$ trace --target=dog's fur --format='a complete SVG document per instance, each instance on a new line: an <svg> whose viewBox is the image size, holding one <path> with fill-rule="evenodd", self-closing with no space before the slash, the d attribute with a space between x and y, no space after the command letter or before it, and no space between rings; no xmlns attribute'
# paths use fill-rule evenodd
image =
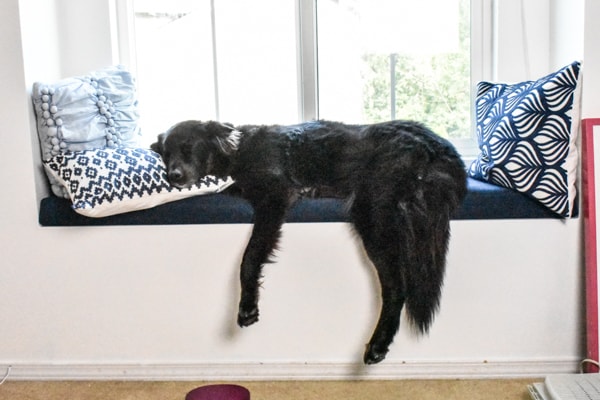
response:
<svg viewBox="0 0 600 400"><path fill-rule="evenodd" d="M163 156L170 182L176 187L189 187L205 175L232 176L241 195L251 203L255 212L254 227L241 264L241 297L237 322L242 327L255 323L259 318L258 303L261 269L276 247L286 212L304 187L316 188L347 199L349 214L368 256L376 268L382 289L382 306L379 320L364 354L364 363L377 363L384 359L399 327L401 310L406 303L409 320L419 333L427 333L438 308L444 274L451 216L466 195L466 175L464 165L454 147L422 125L411 121L397 121L361 126L325 121L318 121L292 126L245 126L235 127L217 122L186 121L177 124L161 135L151 148Z"/></svg>

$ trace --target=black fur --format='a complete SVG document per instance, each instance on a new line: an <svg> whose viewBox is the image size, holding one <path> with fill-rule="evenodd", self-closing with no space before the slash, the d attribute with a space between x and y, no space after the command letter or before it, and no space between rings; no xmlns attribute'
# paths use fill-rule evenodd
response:
<svg viewBox="0 0 600 400"><path fill-rule="evenodd" d="M450 230L450 218L466 194L466 175L463 163L453 146L419 123L408 121L396 121L362 126L323 121L318 121L292 126L246 126L234 127L216 122L184 121L160 136L151 148L162 155L172 184L179 187L190 186L207 174L233 178L241 195L251 203L255 212L254 227L241 264L241 297L237 322L242 327L255 323L259 318L258 303L261 269L276 247L287 210L305 187L317 188L328 194L347 198L351 219L378 274L382 291L382 306L379 320L364 354L364 363L371 364L383 360L399 327L401 310L406 304L409 320L419 333L427 333L439 305Z"/></svg>

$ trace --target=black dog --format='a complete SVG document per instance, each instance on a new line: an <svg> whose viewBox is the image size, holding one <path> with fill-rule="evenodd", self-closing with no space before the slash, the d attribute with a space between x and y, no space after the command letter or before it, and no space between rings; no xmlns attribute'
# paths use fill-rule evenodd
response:
<svg viewBox="0 0 600 400"><path fill-rule="evenodd" d="M185 121L177 124L158 138L151 148L161 154L166 165L170 182L176 187L188 187L206 175L231 176L242 196L250 202L255 211L253 231L241 263L241 297L237 322L242 327L255 323L259 318L258 303L261 269L276 247L287 210L304 187L324 188L326 192L347 198L349 215L378 274L382 291L382 306L379 320L364 354L364 363L371 364L383 360L399 326L401 310L406 303L409 319L419 333L427 333L438 308L443 280L451 217L466 195L466 176L464 164L452 145L419 123L407 121L397 121L361 126L324 121L318 121L292 126L246 126L234 127L216 122Z"/></svg>

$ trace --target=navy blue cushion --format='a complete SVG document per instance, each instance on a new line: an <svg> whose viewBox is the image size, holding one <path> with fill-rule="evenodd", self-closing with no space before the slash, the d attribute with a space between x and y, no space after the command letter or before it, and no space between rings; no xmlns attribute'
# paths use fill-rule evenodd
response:
<svg viewBox="0 0 600 400"><path fill-rule="evenodd" d="M249 203L243 199L225 194L209 194L189 198L160 205L153 208L98 218L90 218L77 213L73 210L69 200L52 196L43 199L40 206L39 223L43 226L129 225L209 224L251 223L253 219L253 210ZM559 218L559 216L531 198L512 190L469 178L468 183L468 193L461 207L457 212L453 219L497 219L520 218ZM288 215L287 222L349 222L349 217L343 200L330 198L302 198L293 206Z"/></svg>

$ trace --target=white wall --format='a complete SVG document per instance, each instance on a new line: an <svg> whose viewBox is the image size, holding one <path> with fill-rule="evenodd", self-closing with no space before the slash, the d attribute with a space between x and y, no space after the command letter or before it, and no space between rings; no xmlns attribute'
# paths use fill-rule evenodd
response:
<svg viewBox="0 0 600 400"><path fill-rule="evenodd" d="M493 44L493 55L495 63L492 76L483 78L496 81L509 82L537 79L576 60L581 60L583 56L584 34L583 26L584 20L584 0L492 0L493 8L492 24L498 38Z"/></svg>
<svg viewBox="0 0 600 400"><path fill-rule="evenodd" d="M600 2L590 0L586 0L585 7L585 34L586 40L584 46L584 54L585 60L582 118L596 118L600 117L600 97L598 94L600 91L600 74L597 72L600 67L600 52L598 52L598 45L600 42L600 24L598 24L597 17L600 16Z"/></svg>
<svg viewBox="0 0 600 400"><path fill-rule="evenodd" d="M584 11L585 3L590 3L589 1L581 0L550 0L550 44L550 69L557 69L565 65L574 60L579 60L583 59L584 51ZM587 40L588 44L593 40Z"/></svg>
<svg viewBox="0 0 600 400"><path fill-rule="evenodd" d="M260 323L242 330L234 326L238 290L237 265L250 229L249 225L43 228L37 225L35 142L30 139L31 121L28 91L33 80L62 75L110 61L111 50L99 43L100 58L70 56L69 68L51 55L62 51L38 53L37 46L52 45L57 30L52 30L52 11L34 0L4 0L0 5L0 50L6 56L0 68L0 84L3 88L0 105L5 127L1 134L7 151L0 160L0 179L7 186L0 201L0 239L3 244L0 260L0 367L11 365L14 379L41 378L191 378L195 379L324 378L357 376L397 378L416 376L483 376L536 375L573 370L584 353L582 268L579 219L563 222L550 220L453 221L453 235L441 311L428 338L414 339L403 326L384 364L362 368L360 358L374 323L378 304L376 283L346 224L287 224L277 263L266 266ZM82 12L102 16L106 0L88 0ZM104 42L107 36L82 35L83 47L93 46L90 40ZM34 41L41 25L48 32L47 41ZM60 10L67 0L54 0ZM76 42L69 44L69 51L76 51ZM43 60L48 66L37 68Z"/></svg>
<svg viewBox="0 0 600 400"><path fill-rule="evenodd" d="M549 73L550 49L550 9L548 0L494 0L493 28L497 39L494 44L495 69L493 79L497 81L509 82L535 79Z"/></svg>

